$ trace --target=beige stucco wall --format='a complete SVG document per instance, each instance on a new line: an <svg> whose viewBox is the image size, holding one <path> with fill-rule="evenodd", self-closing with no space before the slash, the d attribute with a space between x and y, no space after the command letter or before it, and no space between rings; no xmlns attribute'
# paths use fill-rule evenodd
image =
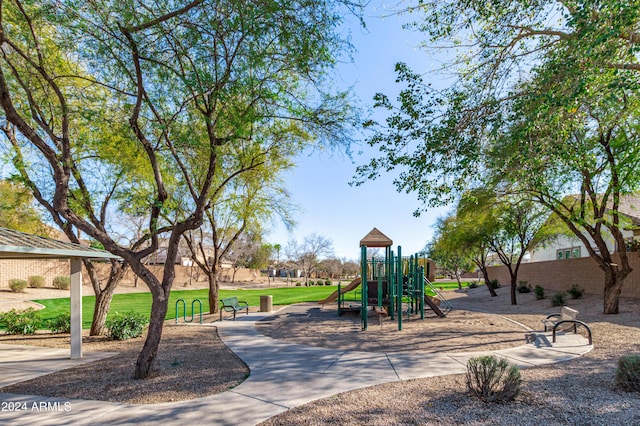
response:
<svg viewBox="0 0 640 426"><path fill-rule="evenodd" d="M528 281L531 286L541 285L545 290L560 291L565 291L575 284L584 289L586 293L595 294L603 294L604 273L592 258L565 259L567 260L524 263L519 267L518 280ZM626 279L622 291L622 296L640 298L640 253L634 252L629 254L630 263L633 270ZM508 270L503 266L488 267L489 279L497 279L503 285L508 285L510 281ZM619 260L614 254L614 262Z"/></svg>
<svg viewBox="0 0 640 426"><path fill-rule="evenodd" d="M12 279L22 279L27 280L29 276L40 275L45 277L45 287L52 287L53 279L58 276L69 276L69 260L0 260L0 288L8 288L8 282ZM206 281L206 277L196 266L192 267L176 265L176 277L173 285L183 285L188 284L190 280L197 281ZM243 281L250 282L260 278L260 270L240 268L236 273L235 282ZM106 263L97 264L100 276L107 278L109 271L110 265ZM153 265L148 267L155 275L161 279L163 272L163 265ZM222 281L230 281L233 269L224 269L220 277ZM135 276L129 269L123 280L126 283L133 283ZM87 284L89 280L83 267L83 281ZM138 285L145 286L140 281Z"/></svg>
<svg viewBox="0 0 640 426"><path fill-rule="evenodd" d="M22 279L27 280L29 276L34 276L39 275L45 277L45 286L51 287L54 278L58 276L69 276L70 272L69 260L2 260L0 263L0 288L8 287L9 280L14 279Z"/></svg>

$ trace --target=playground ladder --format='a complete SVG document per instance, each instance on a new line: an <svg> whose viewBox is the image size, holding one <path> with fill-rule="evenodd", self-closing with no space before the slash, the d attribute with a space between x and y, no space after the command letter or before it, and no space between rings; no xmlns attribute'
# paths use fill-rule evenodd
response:
<svg viewBox="0 0 640 426"><path fill-rule="evenodd" d="M428 279L425 275L424 278L424 282L426 287L427 287L436 294L436 295L441 301L440 309L446 314L453 310L453 306L452 305L441 293Z"/></svg>

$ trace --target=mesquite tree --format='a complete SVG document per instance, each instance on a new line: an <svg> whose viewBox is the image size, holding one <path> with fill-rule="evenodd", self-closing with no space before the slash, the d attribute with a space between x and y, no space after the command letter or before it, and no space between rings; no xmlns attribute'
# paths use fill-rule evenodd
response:
<svg viewBox="0 0 640 426"><path fill-rule="evenodd" d="M432 86L424 72L414 72L403 64L397 64L398 80L404 87L396 101L382 94L375 95L375 106L388 111L383 123L367 122L373 131L368 143L379 148L381 155L358 168L356 182L361 183L378 175L381 170L401 169L395 183L400 191L414 191L428 206L456 201L470 187L491 187L498 193L511 194L537 202L559 217L585 245L589 254L604 272L604 313L617 313L619 296L625 277L631 272L621 231L624 227L619 209L623 195L640 189L637 174L630 172L640 157L637 147L637 97L640 77L639 48L640 3L636 0L604 1L515 1L444 0L421 2L410 10L416 15L415 29L426 33L425 47L453 49L460 54L447 64L447 71L455 76L454 83L443 89ZM620 262L613 261L604 241L611 237L616 241Z"/></svg>
<svg viewBox="0 0 640 426"><path fill-rule="evenodd" d="M22 152L18 167L38 175L42 194L64 220L124 259L136 275L149 287L152 297L150 324L145 343L137 359L134 378L148 376L159 346L173 280L180 239L185 232L198 228L210 206L212 186L258 167L267 157L281 155L279 143L255 129L280 128L302 143L345 142L350 109L344 93L330 94L325 76L345 44L336 31L340 3L311 0L250 2L235 0L211 1L206 0L155 2L143 0L127 2L61 0L32 3L15 0L0 3L0 103L4 127L15 134L15 145L5 144L7 153ZM100 209L106 199L116 201L118 208L137 208L136 214L148 217L146 231L135 243L124 245L100 218L111 213ZM145 258L157 250L161 234L169 242L162 277L155 276L145 265ZM220 166L229 147L241 145L255 153L251 162L240 162L233 172Z"/></svg>

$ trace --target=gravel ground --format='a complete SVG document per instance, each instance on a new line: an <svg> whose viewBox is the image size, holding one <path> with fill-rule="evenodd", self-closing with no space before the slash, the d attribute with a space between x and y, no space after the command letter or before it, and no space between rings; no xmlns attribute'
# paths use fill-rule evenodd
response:
<svg viewBox="0 0 640 426"><path fill-rule="evenodd" d="M466 391L463 374L390 383L337 395L292 409L267 421L264 425L307 425L338 424L355 425L456 424L475 425L640 425L640 394L618 391L613 384L616 360L622 354L640 353L640 300L621 299L621 313L617 315L602 315L602 297L590 296L577 300L569 300L568 305L581 311L578 317L591 325L594 337L594 350L582 357L566 363L522 370L524 382L522 393L515 402L506 404L484 404L470 397ZM405 322L399 333L396 324L383 317L381 327L376 316L372 318L367 331L360 331L358 317L337 317L334 307L319 308L316 304L290 307L275 314L264 324L258 326L259 331L272 337L299 343L338 348L377 351L409 351L422 353L495 349L523 344L524 328L493 314L503 315L538 331L541 327L540 319L559 310L549 306L549 300L536 301L532 294L519 294L519 306L510 306L508 288L498 289L498 298L491 298L483 287L465 292L446 292L457 308L445 320L431 317L425 320ZM85 338L85 350L115 351L121 353L117 357L70 369L4 388L2 392L25 393L139 403L151 403L193 398L223 391L241 382L248 372L243 363L219 341L214 327L176 326L167 322L154 372L149 380L137 381L131 379L132 368L143 340L115 342L100 338ZM26 340L11 336L0 336L0 341L69 347L68 336L39 335ZM211 322L216 318L211 316L205 320Z"/></svg>
<svg viewBox="0 0 640 426"><path fill-rule="evenodd" d="M116 356L54 373L2 388L0 392L98 400L138 404L148 404L192 399L223 392L242 382L250 374L247 366L225 346L219 338L215 327L177 326L168 321L165 325L160 346L150 377L144 380L134 380L132 376L136 360L144 342L144 337L122 341L114 341L104 337L83 337L83 351L118 352ZM0 336L0 342L14 344L28 344L53 347L70 347L69 335L57 335L43 334L34 336Z"/></svg>

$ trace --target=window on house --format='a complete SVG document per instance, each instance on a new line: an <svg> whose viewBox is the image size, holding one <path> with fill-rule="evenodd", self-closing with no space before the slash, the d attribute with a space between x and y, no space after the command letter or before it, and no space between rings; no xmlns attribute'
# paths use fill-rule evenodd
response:
<svg viewBox="0 0 640 426"><path fill-rule="evenodd" d="M581 251L580 247L573 247L569 248L565 248L557 250L556 254L557 260L576 258L580 258L581 256Z"/></svg>

